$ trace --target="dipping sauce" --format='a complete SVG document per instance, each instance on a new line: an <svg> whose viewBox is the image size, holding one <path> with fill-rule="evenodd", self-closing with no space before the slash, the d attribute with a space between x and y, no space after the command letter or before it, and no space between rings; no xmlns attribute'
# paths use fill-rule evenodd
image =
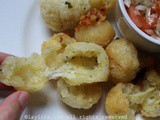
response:
<svg viewBox="0 0 160 120"><path fill-rule="evenodd" d="M150 36L158 40L160 40L160 0L124 0L124 3L126 7L126 9L128 13L128 14L137 27Z"/></svg>

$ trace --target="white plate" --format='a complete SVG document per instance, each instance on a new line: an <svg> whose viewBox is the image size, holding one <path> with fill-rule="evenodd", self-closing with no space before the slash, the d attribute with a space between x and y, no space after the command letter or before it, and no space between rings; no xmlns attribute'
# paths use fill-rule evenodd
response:
<svg viewBox="0 0 160 120"><path fill-rule="evenodd" d="M0 17L1 15L0 24L0 50L1 52L5 52L18 56L29 56L31 53L36 52L40 53L40 49L41 43L45 40L46 40L53 35L53 32L48 29L45 25L40 15L40 13L38 5L36 1L30 0L1 0L0 3ZM21 117L21 120L27 120L31 119L36 120L71 120L86 119L90 117L91 118L87 120L105 120L106 114L104 107L104 102L107 92L113 85L110 83L106 83L103 87L105 88L104 93L102 98L98 104L93 106L90 110L83 110L73 109L67 106L61 102L57 94L56 90L56 86L55 82L51 82L46 85L46 86L42 91L35 93L31 94L31 98L29 103L27 107ZM114 22L114 18L113 13L110 15L108 15L107 19L112 23L117 33L118 36L120 34L119 33L116 26ZM6 92L0 91L1 98L0 100L2 100L10 93Z"/></svg>

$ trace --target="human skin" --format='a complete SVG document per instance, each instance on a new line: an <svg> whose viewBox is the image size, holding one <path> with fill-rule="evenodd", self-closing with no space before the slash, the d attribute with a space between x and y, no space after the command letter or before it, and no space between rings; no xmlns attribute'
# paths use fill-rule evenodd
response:
<svg viewBox="0 0 160 120"><path fill-rule="evenodd" d="M22 91L17 91L13 93L3 100L0 104L0 120L18 120L20 118L21 114L26 106L29 100L29 93ZM7 56L11 56L8 54L0 52L0 64L2 63ZM13 90L13 88L3 85L5 84L0 83L0 90Z"/></svg>

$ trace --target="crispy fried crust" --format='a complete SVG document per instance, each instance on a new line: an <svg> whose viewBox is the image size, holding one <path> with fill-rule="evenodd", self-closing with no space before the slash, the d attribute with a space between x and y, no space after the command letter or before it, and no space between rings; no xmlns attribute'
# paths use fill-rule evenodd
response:
<svg viewBox="0 0 160 120"><path fill-rule="evenodd" d="M156 117L160 116L160 95L159 97L160 90L160 86L159 88L160 82L160 76L156 71L152 70L146 73L146 78L142 83L138 85L130 84L124 84L120 83L113 87L108 94L105 102L105 106L107 114L110 115L116 116L119 115L127 115L129 120L135 119L134 117L136 112L141 112L142 115L146 117Z"/></svg>
<svg viewBox="0 0 160 120"><path fill-rule="evenodd" d="M63 102L69 106L73 108L84 109L88 109L92 107L92 106L98 102L101 97L102 92L101 85L100 87L97 83L97 85L93 85L79 86L72 86L68 85L65 81L61 79L62 80L58 80L57 85L57 90L60 97Z"/></svg>
<svg viewBox="0 0 160 120"><path fill-rule="evenodd" d="M160 95L159 97L160 89L160 76L155 70L151 70L147 72L146 75L146 79L143 83L143 85L144 87L149 89L150 88L156 88L153 91L148 94L142 105L141 113L143 116L150 117L156 117L160 116Z"/></svg>
<svg viewBox="0 0 160 120"><path fill-rule="evenodd" d="M58 68L64 64L64 61L62 59L62 53L63 53L66 46L72 43L76 42L76 40L72 38L71 38L65 34L63 33L58 33L60 34L56 34L48 40L44 42L43 43L41 47L41 49L42 55L44 59L46 64L50 69L50 70L54 70Z"/></svg>
<svg viewBox="0 0 160 120"><path fill-rule="evenodd" d="M80 43L76 42L78 43L69 44L66 48L63 54L63 58L66 63L59 71L62 73L63 73L63 80L64 78L66 82L71 85L75 85L88 84L98 82L104 82L108 80L109 72L109 62L107 54L106 54L104 49L100 46L92 43L88 43L82 42Z"/></svg>
<svg viewBox="0 0 160 120"><path fill-rule="evenodd" d="M41 14L47 26L54 31L56 31L58 32L70 29L74 29L77 26L81 16L88 13L88 12L91 8L89 1L90 0L69 0L68 2L65 0L42 0L38 3L40 3L40 8Z"/></svg>
<svg viewBox="0 0 160 120"><path fill-rule="evenodd" d="M144 116L149 117L159 117L160 115L160 99L159 92L160 94L160 89L158 86L158 88L149 94L148 93L147 97L143 103L142 106L141 114Z"/></svg>
<svg viewBox="0 0 160 120"><path fill-rule="evenodd" d="M111 24L107 21L105 20L106 18L106 14L104 13L108 10L107 9L105 5L104 7L100 9L96 9L96 8L92 10L86 15L82 16L80 20L79 25L75 30L75 37L78 42L90 42L103 46L107 46L108 43L115 37L115 33L114 29Z"/></svg>
<svg viewBox="0 0 160 120"><path fill-rule="evenodd" d="M90 42L100 45L104 47L105 45L106 47L108 43L113 40L115 36L115 32L114 29L108 21L102 21L104 22L100 22L96 24L92 24L88 26L84 26L84 25L79 27L79 29L77 29L76 28L75 37L78 42Z"/></svg>
<svg viewBox="0 0 160 120"><path fill-rule="evenodd" d="M112 41L108 46L107 45L106 51L109 57L110 61L110 80L115 83L125 82L129 82L135 78L137 73L139 70L140 66L138 58L138 54L136 49L133 45L133 44L126 40L122 38L121 39Z"/></svg>
<svg viewBox="0 0 160 120"><path fill-rule="evenodd" d="M41 14L47 26L54 31L60 32L61 31L72 29L73 29L78 25L81 16L87 14L91 9L98 8L98 9L106 5L108 10L114 6L116 0L68 0L70 1L62 0L37 0L39 1Z"/></svg>
<svg viewBox="0 0 160 120"><path fill-rule="evenodd" d="M35 53L30 56L31 57L26 58L12 57L14 56L7 57L3 63L2 64L2 78L1 82L9 86L13 86L15 89L20 90L31 92L35 92L41 90L45 85L48 80L46 74L47 66L46 66L44 61L42 57L39 55Z"/></svg>
<svg viewBox="0 0 160 120"><path fill-rule="evenodd" d="M134 113L136 112L130 108L130 104L126 96L123 91L123 85L124 84L120 83L119 84L112 88L108 94L106 98L105 104L105 108L108 115L111 116L127 116L127 120L135 120ZM122 118L121 120L123 120Z"/></svg>

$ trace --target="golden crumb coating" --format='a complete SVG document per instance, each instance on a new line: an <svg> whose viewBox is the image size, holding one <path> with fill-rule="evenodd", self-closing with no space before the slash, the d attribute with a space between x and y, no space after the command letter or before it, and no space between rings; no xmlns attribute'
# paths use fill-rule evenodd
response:
<svg viewBox="0 0 160 120"><path fill-rule="evenodd" d="M141 89L141 87L133 84L126 84L120 83L118 84L110 90L108 94L106 99L105 104L106 111L108 115L117 116L127 116L127 120L135 120L135 113L139 112L141 109L141 105L144 101L148 95L149 94L156 88L153 88L153 87L146 89Z"/></svg>
<svg viewBox="0 0 160 120"><path fill-rule="evenodd" d="M109 72L109 62L107 54L106 54L104 49L100 46L92 43L78 42L77 43L73 43L68 45L65 50L63 54L63 58L65 62L65 64L61 67L55 71L51 72L51 78L54 79L58 76L63 78L69 85L71 85L76 86L74 85L88 84L98 82L104 82L108 80Z"/></svg>
<svg viewBox="0 0 160 120"><path fill-rule="evenodd" d="M114 39L115 35L115 33L114 29L110 23L108 21L104 20L104 21L96 23L97 24L91 24L87 26L85 25L79 27L79 29L76 29L75 36L76 40L79 42L91 42L102 46L106 46L110 41Z"/></svg>
<svg viewBox="0 0 160 120"><path fill-rule="evenodd" d="M89 1L89 0L55 0L39 0L41 14L47 26L54 31L62 31L70 29L74 29L77 26L81 16L87 13L91 8Z"/></svg>
<svg viewBox="0 0 160 120"><path fill-rule="evenodd" d="M102 91L101 86L97 85L93 85L79 86L71 86L67 84L64 80L60 79L59 81L58 79L57 86L57 90L60 97L63 102L69 106L73 108L84 109L88 109L92 107L92 106L98 102L101 97Z"/></svg>
<svg viewBox="0 0 160 120"><path fill-rule="evenodd" d="M98 9L106 5L107 9L109 9L113 7L115 3L115 0L66 0L37 0L39 1L40 9L42 17L44 20L47 26L54 31L60 32L61 31L72 29L73 29L77 26L81 16L87 14L91 9L98 8Z"/></svg>
<svg viewBox="0 0 160 120"><path fill-rule="evenodd" d="M42 55L44 59L46 64L49 68L50 70L54 70L58 68L63 65L64 61L62 59L62 54L66 46L69 44L76 42L77 41L73 39L66 35L67 34L61 33L57 33L59 34L53 34L55 35L48 40L44 42L43 43L41 47L41 49Z"/></svg>
<svg viewBox="0 0 160 120"><path fill-rule="evenodd" d="M31 57L25 58L23 58L10 56L5 59L2 64L2 78L1 82L9 86L13 86L15 89L20 90L31 92L35 92L41 90L45 85L48 80L46 74L47 66L46 66L43 58L39 55L35 53L30 56Z"/></svg>
<svg viewBox="0 0 160 120"><path fill-rule="evenodd" d="M119 83L121 82L126 83L124 82L129 82L135 78L140 66L138 58L138 54L136 49L132 43L122 38L118 39L120 40L115 40L113 41L107 46L106 51L109 57L110 63L110 80L115 83Z"/></svg>
<svg viewBox="0 0 160 120"><path fill-rule="evenodd" d="M130 105L129 101L123 91L123 87L124 87L122 83L120 83L118 84L114 87L111 89L106 98L105 104L105 108L107 113L110 117L111 116L117 117L115 116L127 117L127 120L135 120L135 117L134 116L136 111L130 107ZM124 118L119 119L122 120L124 120Z"/></svg>

